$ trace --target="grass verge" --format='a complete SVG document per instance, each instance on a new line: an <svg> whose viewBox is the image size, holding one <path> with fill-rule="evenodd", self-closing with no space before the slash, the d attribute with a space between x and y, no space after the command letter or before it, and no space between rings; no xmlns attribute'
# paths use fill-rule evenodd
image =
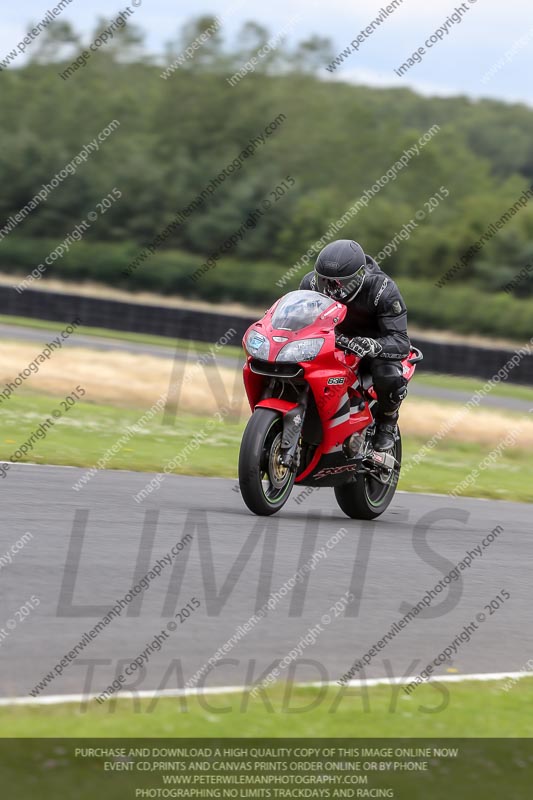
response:
<svg viewBox="0 0 533 800"><path fill-rule="evenodd" d="M177 472L191 475L236 478L238 452L245 422L230 421L216 422L210 417L179 414L176 418L167 420L166 425L160 416L137 430L106 464L106 468L153 472L160 472L164 465L187 447L195 433L208 429L207 439L188 458ZM480 464L490 450L478 444L457 441L446 437L418 464L406 471L398 487L406 491L448 493L476 468L480 473L476 481L467 491L472 496L529 502L533 501L533 464L528 448L510 447L503 449L500 458L488 468L480 469ZM106 405L79 402L59 420L22 460L38 463L91 467L138 421L143 412ZM60 404L54 397L18 391L2 409L2 436L0 440L0 459L9 461L17 448L27 440L39 425ZM404 465L426 441L423 437L406 436L404 440Z"/></svg>
<svg viewBox="0 0 533 800"><path fill-rule="evenodd" d="M5 737L211 737L248 737L404 737L407 730L410 737L462 737L468 732L468 738L533 737L533 717L523 711L533 704L533 678L523 678L508 691L504 691L505 681L421 684L412 695L406 695L401 686L389 685L356 688L334 687L304 688L289 684L276 686L253 699L248 693L241 693L170 698L109 700L103 707L96 703L43 706L16 706L0 708L0 736Z"/></svg>
<svg viewBox="0 0 533 800"><path fill-rule="evenodd" d="M386 796L466 800L479 796L492 800L531 797L531 717L523 712L533 701L533 682L525 678L507 694L502 682L421 685L409 699L398 685L345 691L331 688L276 687L254 702L241 693L143 702L120 701L112 708L66 706L0 709L0 778L4 796L20 800L56 800L60 798L121 800L125 797L366 797L385 796L382 789L370 788L387 784ZM365 772L387 762L389 756L365 757L361 747L390 748L397 763L425 767L425 771ZM324 747L355 747L363 756L342 757L328 758ZM212 752L216 761L233 761L223 770L205 770ZM274 776L271 790L254 788L267 773ZM245 756L257 746L273 751L261 759ZM224 786L217 790L189 789L189 782ZM429 748L430 758L411 756L420 747ZM278 747L291 748L296 756L278 756ZM298 747L322 746L308 752L308 758L301 757ZM220 757L231 746L240 756ZM124 756L113 757L111 748L124 748ZM196 756L182 757L196 747ZM173 789L165 785L177 783L183 787ZM359 772L346 772L349 764Z"/></svg>

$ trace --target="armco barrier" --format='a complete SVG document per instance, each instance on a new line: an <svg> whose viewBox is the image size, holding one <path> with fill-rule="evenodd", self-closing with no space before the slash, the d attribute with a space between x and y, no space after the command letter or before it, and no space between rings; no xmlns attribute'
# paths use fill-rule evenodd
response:
<svg viewBox="0 0 533 800"><path fill-rule="evenodd" d="M218 342L231 327L237 331L234 341L238 342L254 319L236 315L128 302L88 296L45 291L27 290L20 295L12 287L0 286L0 313L14 316L35 318L61 323L67 323L75 318L80 318L82 324L86 326L157 335L178 339L188 339L211 343ZM425 371L489 379L515 354L509 348L483 347L460 343L439 341L417 336L413 342L424 351L424 361L418 366ZM533 385L533 355L525 355L515 368L509 372L508 381L517 383Z"/></svg>

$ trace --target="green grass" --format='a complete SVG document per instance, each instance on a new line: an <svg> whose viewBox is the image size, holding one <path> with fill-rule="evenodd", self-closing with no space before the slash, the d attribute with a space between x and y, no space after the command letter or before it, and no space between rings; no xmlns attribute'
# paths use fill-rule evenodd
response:
<svg viewBox="0 0 533 800"><path fill-rule="evenodd" d="M107 468L156 472L179 453L190 441L194 434L211 424L209 443L191 456L181 472L197 475L218 475L229 477L235 475L236 456L243 425L236 422L219 423L212 419L179 414L165 423L161 412L129 440L107 464ZM44 439L40 439L22 461L85 467L91 467L116 443L118 438L128 432L128 427L136 425L145 411L83 402L78 402L65 416L57 420ZM33 393L24 393L20 391L2 404L2 436L0 440L0 458L7 460L32 433L59 405L59 398Z"/></svg>
<svg viewBox="0 0 533 800"><path fill-rule="evenodd" d="M419 464L406 470L400 479L399 490L426 493L434 492L445 494L450 492L474 470L478 470L480 474L473 485L463 492L464 496L470 496L514 501L533 502L533 463L528 449L504 449L500 458L487 468L480 468L480 464L493 447L486 449L477 444L464 443L448 438L443 440ZM403 442L404 450L403 463L407 466L409 460L425 443L425 439L404 436Z"/></svg>
<svg viewBox="0 0 533 800"><path fill-rule="evenodd" d="M208 439L177 469L177 473L204 476L236 477L238 453L245 421L218 422L213 418L180 414L164 424L162 414L141 428L106 464L106 468L158 472L187 446L195 433L204 430L208 432ZM144 413L139 410L79 402L69 412L59 419L44 439L40 439L22 461L92 467ZM407 491L448 493L477 467L489 451L476 444L468 444L446 437L421 463L406 471L399 488ZM479 478L467 493L472 496L533 502L533 462L527 449L504 449L501 457L488 469L481 470ZM2 435L0 439L0 459L9 460L18 447L27 440L43 420L51 415L52 410L59 407L59 400L55 397L19 392L1 405L2 421ZM404 437L404 465L425 444L424 438Z"/></svg>
<svg viewBox="0 0 533 800"><path fill-rule="evenodd" d="M421 686L409 698L399 686L380 686L360 689L275 687L253 701L244 693L153 700L108 702L104 707L91 703L84 708L76 704L38 707L0 708L0 780L3 796L20 800L72 800L92 800L96 797L120 800L163 789L165 775L202 775L249 776L234 793L218 795L236 797L271 796L275 794L248 794L254 775L267 773L254 762L286 762L285 770L267 768L269 774L283 772L291 787L303 786L288 776L318 774L316 762L321 775L346 777L346 762L362 765L352 775L368 775L367 787L392 787L395 796L417 800L471 800L472 796L493 800L530 797L533 719L527 712L533 701L533 680L524 678L508 692L503 691L504 682L471 682ZM247 748L320 747L323 754L261 757L248 756ZM427 763L426 771L367 772L369 762ZM395 757L340 756L339 747L391 747ZM209 762L212 751L214 760L254 765L199 772L190 762ZM351 793L340 795L333 785L320 784L320 798L370 796L343 782ZM125 748L126 757L115 758L110 754L75 756L76 748L96 748ZM202 748L202 755L190 758L166 753L190 748ZM409 748L431 748L431 756L419 758L409 755ZM105 770L121 761L131 761L133 770ZM223 748L244 749L243 755L229 755ZM441 752L456 748L459 755L447 757ZM332 757L323 750L337 747L337 756ZM408 751L405 757L397 756L397 747ZM157 762L159 767L146 770L147 765Z"/></svg>
<svg viewBox="0 0 533 800"><path fill-rule="evenodd" d="M533 704L533 678L522 678L506 693L502 688L504 681L422 684L408 697L399 686L378 686L358 688L330 687L314 688L279 685L254 698L242 693L185 697L108 701L102 706L95 702L44 706L17 706L0 708L0 736L7 737L116 737L124 736L139 737L231 737L237 735L246 737L404 737L408 731L409 737L533 737L533 716L525 711Z"/></svg>

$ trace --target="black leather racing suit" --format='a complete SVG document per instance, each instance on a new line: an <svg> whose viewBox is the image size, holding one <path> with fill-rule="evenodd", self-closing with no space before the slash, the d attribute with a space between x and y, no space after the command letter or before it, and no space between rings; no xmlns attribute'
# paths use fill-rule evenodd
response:
<svg viewBox="0 0 533 800"><path fill-rule="evenodd" d="M407 332L407 313L405 303L395 282L383 272L373 258L367 255L366 274L362 288L353 300L346 302L348 311L344 320L337 328L338 332L350 337L370 337L378 341L383 349L377 358L365 358L362 363L362 368L371 372L378 400L377 421L393 423L397 420L399 407L407 392L407 382L403 375L401 360L410 353L410 342ZM315 271L309 273L301 280L300 289L316 290Z"/></svg>

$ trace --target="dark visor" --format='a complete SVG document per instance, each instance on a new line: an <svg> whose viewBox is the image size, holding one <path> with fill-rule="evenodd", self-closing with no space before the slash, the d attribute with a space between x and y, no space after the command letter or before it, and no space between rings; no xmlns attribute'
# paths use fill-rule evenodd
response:
<svg viewBox="0 0 533 800"><path fill-rule="evenodd" d="M364 281L365 267L363 266L355 273L346 277L327 277L315 272L318 291L334 299L343 300L357 293L360 289Z"/></svg>

